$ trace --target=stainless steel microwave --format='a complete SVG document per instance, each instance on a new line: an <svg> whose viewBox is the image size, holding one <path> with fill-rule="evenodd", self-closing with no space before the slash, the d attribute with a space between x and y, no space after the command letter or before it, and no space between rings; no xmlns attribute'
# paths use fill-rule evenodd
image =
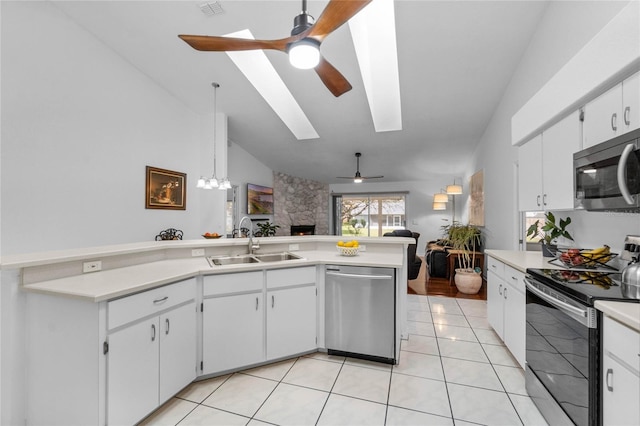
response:
<svg viewBox="0 0 640 426"><path fill-rule="evenodd" d="M640 128L633 131L581 151L574 154L574 208L595 211L617 211L640 212Z"/></svg>

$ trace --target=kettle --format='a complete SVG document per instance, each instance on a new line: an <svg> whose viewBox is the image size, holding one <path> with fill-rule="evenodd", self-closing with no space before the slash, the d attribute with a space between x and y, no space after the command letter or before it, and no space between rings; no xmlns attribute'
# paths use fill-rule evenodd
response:
<svg viewBox="0 0 640 426"><path fill-rule="evenodd" d="M640 263L637 257L633 257L632 261L623 269L622 274L622 282L621 289L624 296L631 299L640 299Z"/></svg>

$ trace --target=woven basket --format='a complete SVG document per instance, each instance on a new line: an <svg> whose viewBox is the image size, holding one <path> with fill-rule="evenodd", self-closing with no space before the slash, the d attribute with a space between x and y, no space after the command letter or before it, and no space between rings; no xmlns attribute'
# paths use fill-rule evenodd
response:
<svg viewBox="0 0 640 426"><path fill-rule="evenodd" d="M358 253L359 248L357 247L346 247L336 246L337 249L339 253L343 256L356 256Z"/></svg>

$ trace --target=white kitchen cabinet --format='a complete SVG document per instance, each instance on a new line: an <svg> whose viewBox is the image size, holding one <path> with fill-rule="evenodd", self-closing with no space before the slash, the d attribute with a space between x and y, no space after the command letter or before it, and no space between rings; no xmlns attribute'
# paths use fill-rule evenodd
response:
<svg viewBox="0 0 640 426"><path fill-rule="evenodd" d="M317 349L317 300L315 280L315 267L267 271L267 278L267 359L276 359Z"/></svg>
<svg viewBox="0 0 640 426"><path fill-rule="evenodd" d="M487 298L487 309L488 321L523 369L525 365L525 352L526 330L525 309L526 301L525 296L524 277L523 273L489 256L488 261L487 283L488 287Z"/></svg>
<svg viewBox="0 0 640 426"><path fill-rule="evenodd" d="M107 423L115 425L133 424L140 420L179 391L196 377L196 331L195 278L175 284L151 290L108 303L109 323L113 328L109 331L107 359Z"/></svg>
<svg viewBox="0 0 640 426"><path fill-rule="evenodd" d="M264 301L262 291L255 293L218 297L204 300L203 317L203 374L209 374L233 369L265 361L264 348Z"/></svg>
<svg viewBox="0 0 640 426"><path fill-rule="evenodd" d="M606 316L603 316L603 363L602 367L603 425L640 425L640 410L638 406L640 399L640 333Z"/></svg>
<svg viewBox="0 0 640 426"><path fill-rule="evenodd" d="M640 73L636 73L585 105L584 109L583 148L587 148L640 127Z"/></svg>
<svg viewBox="0 0 640 426"><path fill-rule="evenodd" d="M519 211L560 210L573 209L573 154L580 149L580 127L579 112L576 111L521 146L518 150Z"/></svg>
<svg viewBox="0 0 640 426"><path fill-rule="evenodd" d="M263 271L231 274L205 276L203 290L204 297L203 306L203 320L202 331L203 357L202 374L210 374L230 370L265 361L264 340L264 302Z"/></svg>

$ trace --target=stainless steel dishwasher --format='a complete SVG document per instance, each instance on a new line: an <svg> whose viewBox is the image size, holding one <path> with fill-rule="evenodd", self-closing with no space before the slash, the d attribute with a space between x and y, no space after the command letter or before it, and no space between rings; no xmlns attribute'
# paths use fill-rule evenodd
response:
<svg viewBox="0 0 640 426"><path fill-rule="evenodd" d="M362 358L395 365L395 343L396 339L395 312L396 306L395 269L388 268L327 265L325 276L325 342L329 354Z"/></svg>

